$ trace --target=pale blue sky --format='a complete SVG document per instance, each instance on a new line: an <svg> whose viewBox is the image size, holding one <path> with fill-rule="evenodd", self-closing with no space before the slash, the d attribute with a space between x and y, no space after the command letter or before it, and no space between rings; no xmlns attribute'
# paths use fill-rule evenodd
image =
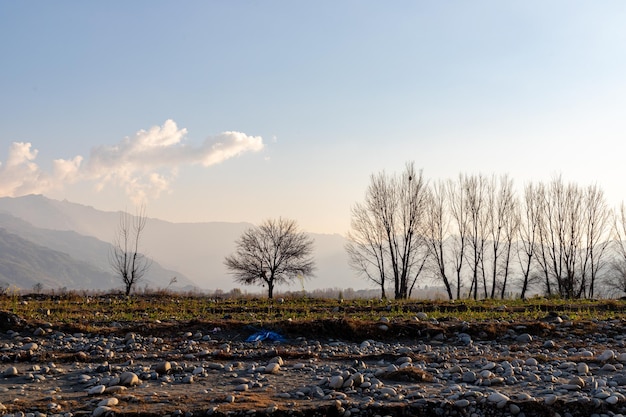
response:
<svg viewBox="0 0 626 417"><path fill-rule="evenodd" d="M626 199L624 158L626 127L626 3L622 1L335 1L295 2L194 1L20 2L0 1L0 196L35 192L108 210L126 209L146 195L148 215L174 221L260 221L269 217L292 217L307 231L344 233L349 229L350 207L362 199L371 173L400 171L412 159L430 181L454 177L459 173L510 174L521 187L527 180L549 180L554 173L584 185L597 182L606 192L612 205ZM217 153L212 146L217 141L229 152ZM55 168L53 159L66 160Z"/></svg>

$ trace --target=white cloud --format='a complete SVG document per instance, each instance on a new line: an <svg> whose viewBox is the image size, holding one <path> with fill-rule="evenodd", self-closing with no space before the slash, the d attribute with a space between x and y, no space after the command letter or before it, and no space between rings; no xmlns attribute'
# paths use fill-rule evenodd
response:
<svg viewBox="0 0 626 417"><path fill-rule="evenodd" d="M53 187L53 182L45 172L41 171L37 164L33 162L36 158L38 151L35 149L31 149L32 143L14 142L9 149L6 164L0 164L0 196L12 196L36 193L40 193Z"/></svg>
<svg viewBox="0 0 626 417"><path fill-rule="evenodd" d="M186 129L179 129L173 120L168 120L161 126L155 126L147 130L142 130L114 145L100 146L92 149L89 158L85 160L80 155L68 160L60 159L53 160L53 170L51 174L43 172L35 162L37 152L30 143L14 143L10 148L6 164L0 166L0 196L17 196L32 193L44 193L49 190L61 188L66 184L81 181L91 181L95 183L97 191L111 185L122 187L130 198L135 202L157 197L168 190L178 171L181 166L199 164L206 167L217 164L247 152L257 152L264 148L262 137L250 136L240 132L225 132L213 138L208 138L199 147L185 143Z"/></svg>

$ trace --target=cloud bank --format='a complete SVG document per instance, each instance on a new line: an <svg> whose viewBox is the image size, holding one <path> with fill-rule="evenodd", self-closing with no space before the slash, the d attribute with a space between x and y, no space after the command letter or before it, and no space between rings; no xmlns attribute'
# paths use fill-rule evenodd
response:
<svg viewBox="0 0 626 417"><path fill-rule="evenodd" d="M156 198L163 192L168 190L180 167L187 165L200 165L207 167L217 164L247 152L257 152L264 148L262 137L250 136L240 132L225 132L215 137L209 137L199 147L185 143L186 129L179 129L174 120L168 120L161 126L155 126L147 130L142 130L114 145L108 146L99 146L92 149L87 160L79 155L71 159L57 159L53 161L51 172L44 172L35 161L38 151L32 148L32 143L15 142L10 146L6 162L0 165L0 196L15 197L28 194L43 194L48 191L61 189L68 184L84 181L93 182L98 190L108 186L120 186L134 202L140 202L150 198Z"/></svg>

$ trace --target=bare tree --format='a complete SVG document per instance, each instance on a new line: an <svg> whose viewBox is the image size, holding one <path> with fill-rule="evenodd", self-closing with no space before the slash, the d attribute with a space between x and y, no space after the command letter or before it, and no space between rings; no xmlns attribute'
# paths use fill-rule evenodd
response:
<svg viewBox="0 0 626 417"><path fill-rule="evenodd" d="M454 299L451 282L447 272L447 254L446 243L449 233L449 227L450 219L446 210L447 198L448 194L446 184L441 181L432 185L429 192L426 213L426 220L423 231L425 240L429 253L429 257L431 269L437 278L443 283L450 300Z"/></svg>
<svg viewBox="0 0 626 417"><path fill-rule="evenodd" d="M487 215L489 211L487 197L489 186L488 181L481 175L476 176L464 176L463 180L464 196L466 199L466 208L468 211L468 241L470 250L468 262L472 275L472 279L470 293L473 289L473 298L477 299L479 280L479 275L482 276L483 286L483 294L485 298L488 297L484 263L485 246L488 234L488 226Z"/></svg>
<svg viewBox="0 0 626 417"><path fill-rule="evenodd" d="M491 264L491 286L490 297L494 299L498 288L500 297L504 299L510 270L510 260L513 242L518 231L519 223L518 204L513 189L513 181L506 175L503 175L496 186L496 179L492 179L487 188L488 196L487 220L488 224L487 230L490 234Z"/></svg>
<svg viewBox="0 0 626 417"><path fill-rule="evenodd" d="M306 233L299 231L295 221L281 218L277 220L267 220L257 227L251 228L245 231L236 243L236 253L226 257L224 262L226 266L234 276L236 281L246 285L268 285L268 298L272 299L275 285L292 281L300 277L306 278L312 276L314 271L313 248L313 241Z"/></svg>
<svg viewBox="0 0 626 417"><path fill-rule="evenodd" d="M539 212L540 208L539 205L537 188L530 182L524 190L523 218L520 219L518 249L517 254L522 276L521 289L520 298L525 299L526 295L532 284L532 279L531 270L539 237Z"/></svg>
<svg viewBox="0 0 626 417"><path fill-rule="evenodd" d="M146 256L140 252L140 244L147 218L144 205L138 209L135 217L126 212L120 213L120 216L115 237L109 255L110 264L113 270L125 286L125 294L128 296L136 286L143 278L151 265L151 261Z"/></svg>
<svg viewBox="0 0 626 417"><path fill-rule="evenodd" d="M579 223L581 219L582 198L578 188L575 184L565 184L560 176L553 179L547 188L544 198L542 222L545 240L540 243L546 248L547 260L544 266L546 274L556 282L558 294L565 298L575 298L578 294L578 281L581 277L577 273L579 254L582 244L582 235Z"/></svg>
<svg viewBox="0 0 626 417"><path fill-rule="evenodd" d="M598 279L599 271L606 265L606 251L609 245L610 240L608 235L611 212L608 208L604 196L604 192L596 185L592 185L587 188L584 193L584 217L583 222L585 229L586 246L584 254L583 267L583 282L581 286L584 296L593 298L595 293L595 286ZM588 274L589 282L585 282Z"/></svg>
<svg viewBox="0 0 626 417"><path fill-rule="evenodd" d="M351 258L351 263L362 274L366 264L372 272L378 269L379 279L372 280L382 286L388 273L393 279L395 299L407 299L423 268L427 253L424 249L424 243L420 229L424 220L424 212L426 205L426 186L421 172L416 171L413 163L407 163L404 172L399 176L390 177L383 172L372 176L363 205L357 205L353 211L352 231L349 235L351 241L348 245L348 252Z"/></svg>
<svg viewBox="0 0 626 417"><path fill-rule="evenodd" d="M348 242L345 247L349 257L350 266L361 275L378 285L381 291L381 298L386 299L387 272L386 269L387 264L385 232L381 223L379 217L373 215L373 211L369 209L371 201L366 201L365 205L357 203L352 210L351 230L347 236Z"/></svg>
<svg viewBox="0 0 626 417"><path fill-rule="evenodd" d="M546 289L549 295L553 286L562 298L577 298L593 296L599 272L605 264L607 247L609 242L608 231L610 212L607 207L602 190L595 185L584 189L573 183L565 184L560 176L553 179L547 187L541 185L537 187L539 238L537 249L538 253L537 262L545 278Z"/></svg>
<svg viewBox="0 0 626 417"><path fill-rule="evenodd" d="M469 222L469 218L467 206L466 190L464 186L464 177L461 173L456 182L449 180L448 185L449 205L455 229L454 233L451 239L451 248L456 279L456 298L461 299L462 277L462 271L466 256L466 251L468 246Z"/></svg>
<svg viewBox="0 0 626 417"><path fill-rule="evenodd" d="M619 293L626 293L626 205L622 202L618 210L613 216L613 228L612 251L614 255L611 264L611 270L605 279L605 285Z"/></svg>

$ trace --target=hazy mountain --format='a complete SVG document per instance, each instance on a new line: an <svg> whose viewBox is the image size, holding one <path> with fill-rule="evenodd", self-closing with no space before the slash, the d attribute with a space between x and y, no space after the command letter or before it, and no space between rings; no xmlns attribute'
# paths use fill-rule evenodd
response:
<svg viewBox="0 0 626 417"><path fill-rule="evenodd" d="M0 285L8 284L29 290L35 283L41 283L46 289L69 288L94 289L108 289L122 287L121 283L112 272L108 257L111 245L92 237L80 235L72 231L62 231L38 228L23 220L4 212L0 212ZM194 283L181 273L163 268L158 262L154 262L144 280L139 286L147 285L156 288L167 286L173 276L177 276L177 287L194 287Z"/></svg>
<svg viewBox="0 0 626 417"><path fill-rule="evenodd" d="M226 291L238 286L245 291L258 292L264 290L258 287L241 287L233 281L223 264L223 259L234 251L236 241L244 230L253 226L248 223L207 222L199 223L175 223L149 218L146 225L143 243L143 252L167 269L177 271L191 280L200 289L210 291L220 289ZM45 229L52 231L70 231L76 234L93 237L104 243L113 241L120 213L99 211L91 207L64 201L53 200L39 195L31 195L17 198L0 198L0 213L4 212L18 218L40 230ZM279 291L283 290L299 291L303 287L307 290L323 288L366 288L366 282L356 278L354 272L349 268L347 256L344 249L345 239L341 235L311 234L315 242L316 276L304 283L296 282L290 287L278 287ZM81 249L90 253L86 241ZM74 245L68 242L65 250L70 250ZM45 247L52 242L41 242ZM78 248L71 253L80 253ZM104 251L105 260L108 252ZM90 264L97 261L90 259Z"/></svg>
<svg viewBox="0 0 626 417"><path fill-rule="evenodd" d="M4 229L0 229L0 281L4 287L10 285L30 290L34 284L41 283L46 289L65 287L69 288L104 289L115 287L117 284L112 274L103 271L85 262L79 261L62 252L56 251L46 247L38 245Z"/></svg>

